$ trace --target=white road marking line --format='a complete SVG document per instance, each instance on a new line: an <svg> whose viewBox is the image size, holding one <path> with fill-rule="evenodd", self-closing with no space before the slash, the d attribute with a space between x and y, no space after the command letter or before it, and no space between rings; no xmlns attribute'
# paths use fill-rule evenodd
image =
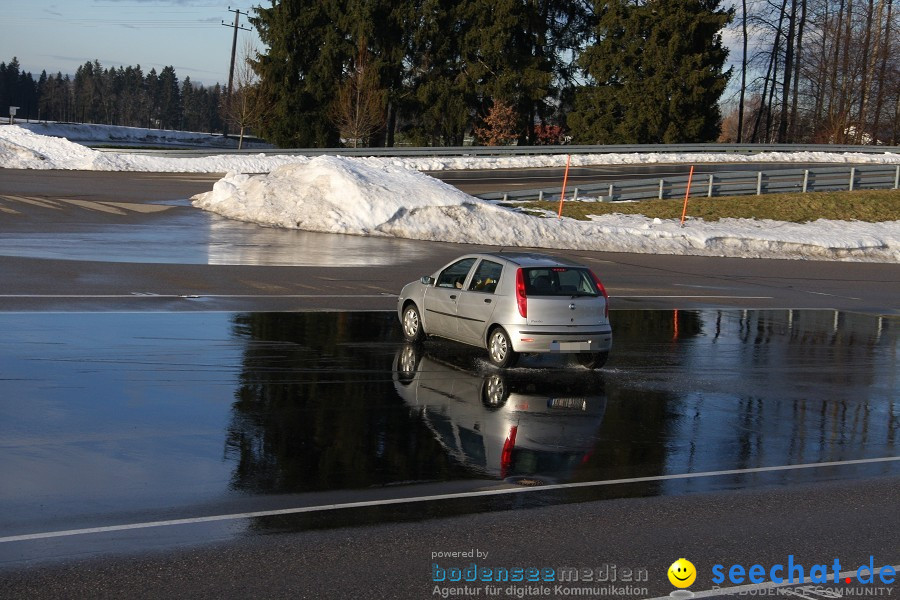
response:
<svg viewBox="0 0 900 600"><path fill-rule="evenodd" d="M846 299L855 300L859 301L863 299L860 298L852 297L820 292L805 290L799 290L810 294L831 297Z"/></svg>
<svg viewBox="0 0 900 600"><path fill-rule="evenodd" d="M813 584L812 577L806 577L801 581L797 581L777 583L770 581L757 584L751 584L693 592L691 598L714 597L724 595L746 594L767 589L772 589L796 585ZM833 574L829 573L827 583L815 583L816 586L841 585L846 585L844 581L847 577L854 578L857 574L857 570L838 572L839 582L835 583ZM883 569L893 569L895 573L900 570L900 565L876 567L872 576L880 574ZM673 596L669 595L646 599L644 600L672 600ZM876 585L872 584L856 584L859 585Z"/></svg>
<svg viewBox="0 0 900 600"><path fill-rule="evenodd" d="M670 285L674 287L679 287L701 289L709 289L728 290L733 286L717 286L703 285L683 284L679 284L675 283Z"/></svg>
<svg viewBox="0 0 900 600"><path fill-rule="evenodd" d="M396 297L396 295L385 292L378 294L159 294L151 292L133 292L126 294L0 294L0 298L62 298L66 299L89 298L129 298L142 297L165 298L187 298L191 299L202 298L343 298ZM744 299L748 300L775 299L771 296L742 296L720 295L610 295L614 299L630 298L635 299Z"/></svg>
<svg viewBox="0 0 900 600"><path fill-rule="evenodd" d="M158 294L150 292L133 292L128 294L0 294L0 298L27 298L72 299L87 298L92 299L97 298L101 299L114 298L166 298L189 299L212 298L384 298L394 296L386 293L378 294Z"/></svg>
<svg viewBox="0 0 900 600"><path fill-rule="evenodd" d="M262 517L289 515L347 509L470 498L522 494L540 491L549 491L698 478L771 472L878 463L900 462L900 456L777 466L641 477L599 481L556 484L534 487L518 487L426 496L404 497L379 500L317 505L274 510L259 511L116 525L0 537L0 543L5 543L150 528L237 520Z"/></svg>
<svg viewBox="0 0 900 600"><path fill-rule="evenodd" d="M743 296L721 295L611 295L610 298L628 298L651 299L655 298L668 299L691 299L695 298L704 299L775 299L771 296Z"/></svg>

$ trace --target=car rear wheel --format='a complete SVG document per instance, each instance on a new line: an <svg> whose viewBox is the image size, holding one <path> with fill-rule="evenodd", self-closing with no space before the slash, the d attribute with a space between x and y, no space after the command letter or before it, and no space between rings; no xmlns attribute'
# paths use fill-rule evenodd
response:
<svg viewBox="0 0 900 600"><path fill-rule="evenodd" d="M490 333L488 344L488 351L491 362L501 368L508 368L514 366L518 359L518 353L513 350L510 340L506 332L502 328L498 327Z"/></svg>
<svg viewBox="0 0 900 600"><path fill-rule="evenodd" d="M583 366L589 369L598 369L604 366L608 359L609 352L599 352L597 353L582 353L577 355L576 359L579 365Z"/></svg>
<svg viewBox="0 0 900 600"><path fill-rule="evenodd" d="M404 309L402 315L402 326L404 337L408 342L420 342L424 340L425 336L419 312L415 304L410 303Z"/></svg>

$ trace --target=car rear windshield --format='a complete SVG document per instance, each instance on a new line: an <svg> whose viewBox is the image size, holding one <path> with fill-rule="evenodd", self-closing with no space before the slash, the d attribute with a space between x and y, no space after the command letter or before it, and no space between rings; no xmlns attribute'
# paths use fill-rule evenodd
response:
<svg viewBox="0 0 900 600"><path fill-rule="evenodd" d="M600 293L589 270L585 268L569 267L538 267L536 268L524 268L526 296L562 296L585 295L596 296Z"/></svg>

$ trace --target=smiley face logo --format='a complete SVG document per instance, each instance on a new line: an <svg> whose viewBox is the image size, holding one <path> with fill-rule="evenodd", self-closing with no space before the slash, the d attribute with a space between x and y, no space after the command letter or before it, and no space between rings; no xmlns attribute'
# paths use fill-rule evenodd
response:
<svg viewBox="0 0 900 600"><path fill-rule="evenodd" d="M669 567L667 573L671 584L677 588L686 588L693 584L696 578L697 572L693 564L684 558L680 558Z"/></svg>

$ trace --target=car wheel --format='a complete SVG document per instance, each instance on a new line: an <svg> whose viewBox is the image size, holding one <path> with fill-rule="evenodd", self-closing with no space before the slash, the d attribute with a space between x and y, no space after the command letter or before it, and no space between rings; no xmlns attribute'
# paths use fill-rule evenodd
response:
<svg viewBox="0 0 900 600"><path fill-rule="evenodd" d="M484 380L482 390L482 402L485 407L490 410L495 410L501 408L506 402L509 394L505 379L500 374L491 374Z"/></svg>
<svg viewBox="0 0 900 600"><path fill-rule="evenodd" d="M578 354L576 357L578 364L589 369L598 369L604 366L608 359L609 352L601 352L597 353L586 353Z"/></svg>
<svg viewBox="0 0 900 600"><path fill-rule="evenodd" d="M402 326L404 337L408 342L419 342L424 340L425 336L419 312L415 304L410 303L404 309L402 315Z"/></svg>
<svg viewBox="0 0 900 600"><path fill-rule="evenodd" d="M420 357L420 347L413 344L405 344L401 350L398 357L397 364L398 379L402 384L407 385L414 380Z"/></svg>
<svg viewBox="0 0 900 600"><path fill-rule="evenodd" d="M491 362L501 368L508 368L514 366L518 359L518 353L513 350L510 340L506 332L502 328L498 327L490 333L488 344L488 351Z"/></svg>

